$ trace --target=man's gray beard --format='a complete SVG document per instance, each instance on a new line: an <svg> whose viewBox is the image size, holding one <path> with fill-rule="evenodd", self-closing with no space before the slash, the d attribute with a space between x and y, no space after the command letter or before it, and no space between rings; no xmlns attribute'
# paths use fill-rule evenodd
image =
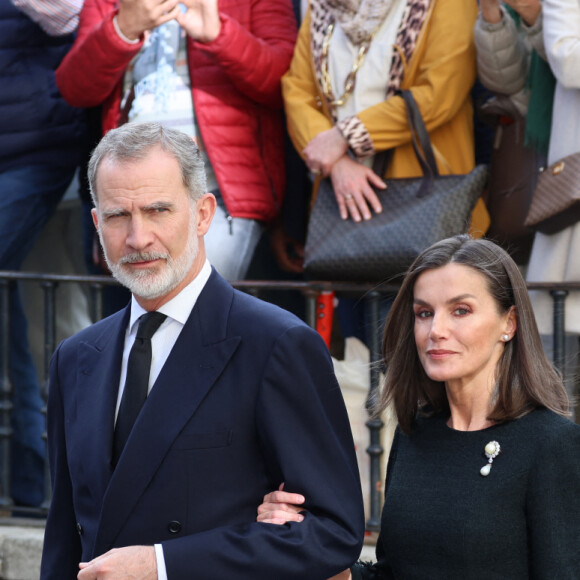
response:
<svg viewBox="0 0 580 580"><path fill-rule="evenodd" d="M124 256L116 263L110 261L105 250L104 253L107 264L113 276L134 295L146 299L155 299L166 295L174 289L184 280L197 256L199 248L195 227L190 228L186 249L175 259L166 253L152 252L138 252ZM122 265L138 262L149 261L151 260L165 260L165 264L161 266L161 270L156 272L160 265L146 270L132 271ZM103 249L103 245L100 230L99 235Z"/></svg>

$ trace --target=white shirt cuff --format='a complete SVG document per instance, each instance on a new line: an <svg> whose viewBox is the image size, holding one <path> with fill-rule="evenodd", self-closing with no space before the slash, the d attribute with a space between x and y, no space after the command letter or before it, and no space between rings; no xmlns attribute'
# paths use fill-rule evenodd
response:
<svg viewBox="0 0 580 580"><path fill-rule="evenodd" d="M116 14L113 18L113 24L116 32L121 39L127 43L132 44L136 44L140 42L140 38L132 40L126 37L121 30L118 25L117 20L117 16Z"/></svg>
<svg viewBox="0 0 580 580"><path fill-rule="evenodd" d="M168 580L167 573L165 565L163 549L161 544L156 544L154 545L157 567L157 576L158 580Z"/></svg>

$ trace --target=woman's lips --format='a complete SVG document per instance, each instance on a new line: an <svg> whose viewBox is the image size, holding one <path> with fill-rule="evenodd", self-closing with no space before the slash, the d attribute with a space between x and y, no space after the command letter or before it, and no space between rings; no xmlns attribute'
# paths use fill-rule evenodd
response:
<svg viewBox="0 0 580 580"><path fill-rule="evenodd" d="M454 351L438 349L427 350L427 355L432 358L435 359L443 359L455 354L455 352Z"/></svg>

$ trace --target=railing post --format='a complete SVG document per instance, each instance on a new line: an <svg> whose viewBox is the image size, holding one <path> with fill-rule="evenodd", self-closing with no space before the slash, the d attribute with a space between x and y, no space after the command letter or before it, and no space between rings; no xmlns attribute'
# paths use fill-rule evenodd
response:
<svg viewBox="0 0 580 580"><path fill-rule="evenodd" d="M44 370L41 392L44 403L42 411L46 420L47 404L49 388L49 377L50 359L56 347L56 289L58 285L56 282L46 281L41 284L44 295ZM51 486L48 454L45 463L45 497L41 507L47 509L49 508L51 499ZM46 445L47 436L45 431L43 436Z"/></svg>
<svg viewBox="0 0 580 580"><path fill-rule="evenodd" d="M380 527L382 492L381 460L383 452L381 441L381 430L384 424L381 419L372 415L373 409L379 392L380 372L379 362L381 358L379 305L381 294L373 291L366 296L369 309L371 327L370 348L370 387L366 403L366 407L370 417L366 424L369 430L370 443L367 452L370 457L370 514L366 525L368 531L379 531Z"/></svg>
<svg viewBox="0 0 580 580"><path fill-rule="evenodd" d="M565 345L565 301L568 294L567 290L552 290L550 293L553 299L553 362L563 375L565 375L565 362L566 358Z"/></svg>
<svg viewBox="0 0 580 580"><path fill-rule="evenodd" d="M0 466L0 506L7 507L12 505L10 490L11 474L11 438L13 433L11 425L12 399L12 386L10 376L10 294L12 283L8 280L0 280L0 455L1 459Z"/></svg>
<svg viewBox="0 0 580 580"><path fill-rule="evenodd" d="M318 296L319 292L311 289L306 289L303 293L305 297L306 304L305 321L311 328L316 329L317 314L316 311L316 300Z"/></svg>
<svg viewBox="0 0 580 580"><path fill-rule="evenodd" d="M103 317L103 300L104 288L102 284L95 283L90 285L90 316L92 321L95 322L101 320Z"/></svg>
<svg viewBox="0 0 580 580"><path fill-rule="evenodd" d="M259 288L253 287L248 287L250 288L245 288L244 291L245 292L251 296L255 297L256 298L260 298L261 292Z"/></svg>

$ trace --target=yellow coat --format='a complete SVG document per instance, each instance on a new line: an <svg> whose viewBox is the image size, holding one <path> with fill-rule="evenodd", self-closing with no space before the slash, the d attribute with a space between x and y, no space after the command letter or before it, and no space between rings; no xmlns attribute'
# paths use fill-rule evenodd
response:
<svg viewBox="0 0 580 580"><path fill-rule="evenodd" d="M474 168L474 150L473 110L470 92L476 78L476 57L473 36L473 29L478 9L474 0L433 0L424 22L413 54L409 62L404 62L404 73L401 90L411 90L421 112L435 150L441 174L464 174ZM310 13L302 23L290 69L281 80L290 136L299 153L318 134L334 127L316 76L310 48ZM414 177L422 174L414 152L403 99L395 96L359 112L357 116L367 129L377 152L394 148L394 154L386 174L387 178ZM489 218L481 199L473 214L472 231L485 232L489 224Z"/></svg>

